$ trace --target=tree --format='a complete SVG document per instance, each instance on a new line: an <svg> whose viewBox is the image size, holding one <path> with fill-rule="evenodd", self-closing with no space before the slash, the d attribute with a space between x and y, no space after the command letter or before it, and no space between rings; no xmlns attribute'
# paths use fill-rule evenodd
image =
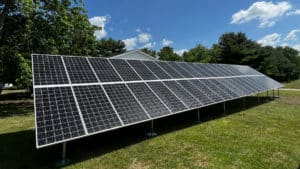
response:
<svg viewBox="0 0 300 169"><path fill-rule="evenodd" d="M162 48L161 48L159 52L158 53L159 58L160 60L173 61L179 61L183 60L182 57L181 58L178 54L177 55L174 51L172 47L166 46Z"/></svg>
<svg viewBox="0 0 300 169"><path fill-rule="evenodd" d="M95 50L94 55L94 56L109 57L120 54L126 52L125 45L125 43L123 41L119 40L115 40L111 38L107 39L103 38L102 39L96 42Z"/></svg>
<svg viewBox="0 0 300 169"><path fill-rule="evenodd" d="M148 48L144 48L140 50L143 51L145 53L149 54L149 55L154 57L155 58L156 58L156 54L157 55L155 50L152 50Z"/></svg>
<svg viewBox="0 0 300 169"><path fill-rule="evenodd" d="M295 76L296 64L291 62L284 54L284 53L282 50L282 48L276 48L268 47L270 53L269 56L265 57L259 68L259 70L273 78L278 80L281 81L290 81Z"/></svg>
<svg viewBox="0 0 300 169"><path fill-rule="evenodd" d="M238 32L240 33L236 33L230 32L232 33L227 33L220 36L218 44L220 48L220 62L224 63L235 64L240 64L243 58L247 56L252 56L254 51L252 50L256 43L248 39L244 33Z"/></svg>
<svg viewBox="0 0 300 169"><path fill-rule="evenodd" d="M30 67L29 62L31 53L69 54L72 55L90 55L94 53L96 40L94 34L95 27L90 24L88 20L87 13L84 8L82 1L72 0L54 0L50 1L44 0L35 1L31 0L5 0L0 2L0 61L1 65L0 72L1 83L13 83L25 87L31 83L27 83L32 78L28 75L31 70L26 67Z"/></svg>
<svg viewBox="0 0 300 169"><path fill-rule="evenodd" d="M189 62L199 62L208 63L213 61L213 58L210 52L210 50L205 47L201 45L197 45L197 46L193 48L186 52L184 52L183 57L184 61Z"/></svg>

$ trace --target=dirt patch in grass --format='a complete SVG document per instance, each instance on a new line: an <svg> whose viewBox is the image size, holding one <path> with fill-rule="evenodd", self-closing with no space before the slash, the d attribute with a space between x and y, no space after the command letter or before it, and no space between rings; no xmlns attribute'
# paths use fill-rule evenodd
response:
<svg viewBox="0 0 300 169"><path fill-rule="evenodd" d="M295 105L300 105L300 98L298 97L288 96L290 97L281 97L278 101L286 104Z"/></svg>
<svg viewBox="0 0 300 169"><path fill-rule="evenodd" d="M134 159L129 166L130 169L148 169L152 166L146 163L142 162L141 162L136 159Z"/></svg>

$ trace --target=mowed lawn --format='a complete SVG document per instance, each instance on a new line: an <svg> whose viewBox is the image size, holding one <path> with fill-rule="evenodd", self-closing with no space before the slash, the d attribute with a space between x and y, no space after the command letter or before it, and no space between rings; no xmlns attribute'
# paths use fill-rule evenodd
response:
<svg viewBox="0 0 300 169"><path fill-rule="evenodd" d="M289 83L285 83L284 85L284 89L285 88L300 89L300 79L298 80L296 80Z"/></svg>
<svg viewBox="0 0 300 169"><path fill-rule="evenodd" d="M104 168L111 169L130 168L134 169L159 168L223 168L246 168L253 169L270 168L279 169L283 168L290 169L298 169L300 164L300 92L294 91L281 91L281 99L260 98L260 104L255 96L246 98L247 109L243 109L241 99L226 104L230 114L222 115L222 105L217 105L211 108L201 109L203 123L196 123L196 112L189 112L155 121L155 129L159 136L152 138L147 138L144 134L148 131L149 123L134 126L74 141L67 144L67 157L72 162L63 168ZM20 91L17 93L7 92L0 97L0 169L19 168L54 168L61 155L61 144L37 150L35 146L33 104L31 99ZM266 92L260 95L266 96Z"/></svg>

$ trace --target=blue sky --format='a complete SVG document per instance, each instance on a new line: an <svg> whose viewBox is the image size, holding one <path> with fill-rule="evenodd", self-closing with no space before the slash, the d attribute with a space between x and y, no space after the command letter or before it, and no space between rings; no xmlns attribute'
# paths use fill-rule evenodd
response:
<svg viewBox="0 0 300 169"><path fill-rule="evenodd" d="M94 32L97 38L110 37L124 41L128 50L146 47L158 50L165 45L171 46L179 53L185 50L193 47L197 44L201 44L208 47L217 42L220 35L226 32L245 32L250 39L257 41L263 45L282 46L288 45L296 49L300 50L300 0L282 1L258 1L244 0L240 1L234 0L228 0L224 1L216 0L150 0L103 0L99 1L85 0L85 4L91 23L105 28L101 31Z"/></svg>

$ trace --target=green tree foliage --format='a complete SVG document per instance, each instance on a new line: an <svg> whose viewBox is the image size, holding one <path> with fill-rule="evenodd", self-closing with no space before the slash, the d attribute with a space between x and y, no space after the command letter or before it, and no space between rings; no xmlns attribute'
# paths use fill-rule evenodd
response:
<svg viewBox="0 0 300 169"><path fill-rule="evenodd" d="M111 38L107 39L103 38L102 39L96 42L94 56L109 57L120 54L126 52L125 45L125 43L123 41L119 40L115 40Z"/></svg>
<svg viewBox="0 0 300 169"><path fill-rule="evenodd" d="M204 46L200 45L197 45L197 46L193 48L188 51L183 53L183 57L184 61L189 62L199 62L208 63L213 61L213 56L211 54L210 50Z"/></svg>
<svg viewBox="0 0 300 169"><path fill-rule="evenodd" d="M242 59L243 59L248 56L248 57L252 57L255 53L255 46L256 42L254 42L248 39L244 33L238 32L240 33L236 33L230 32L232 33L227 33L222 35L219 39L218 46L219 44L220 52L219 61L224 63L237 64L241 64Z"/></svg>
<svg viewBox="0 0 300 169"><path fill-rule="evenodd" d="M300 72L299 56L299 52L289 47L279 47L275 48L271 46L266 46L264 47L254 41L248 39L244 33L227 33L220 36L219 43L214 45L214 49L210 49L214 51L219 49L219 57L215 60L220 63L239 64L248 65L278 80L283 81L287 81L299 78Z"/></svg>
<svg viewBox="0 0 300 169"><path fill-rule="evenodd" d="M173 61L181 61L183 60L182 57L181 58L178 54L177 55L174 51L172 47L166 46L162 48L161 48L159 52L157 53L158 55L160 60Z"/></svg>
<svg viewBox="0 0 300 169"><path fill-rule="evenodd" d="M148 48L144 48L140 50L150 55L150 56L154 56L152 57L156 58L157 52L154 50L152 50Z"/></svg>
<svg viewBox="0 0 300 169"><path fill-rule="evenodd" d="M94 33L95 27L90 24L88 20L87 14L81 1L73 0L54 0L50 1L44 0L35 1L31 0L5 0L0 2L0 61L1 65L0 72L1 83L13 83L23 87L30 85L31 76L29 76L31 68L30 67L30 53L37 53L66 54L77 55L92 55L95 49L95 40Z"/></svg>

